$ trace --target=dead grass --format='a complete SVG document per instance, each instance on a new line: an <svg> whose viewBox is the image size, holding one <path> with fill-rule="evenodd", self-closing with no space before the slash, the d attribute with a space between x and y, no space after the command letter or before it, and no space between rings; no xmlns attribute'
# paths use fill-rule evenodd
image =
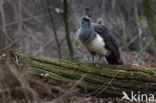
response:
<svg viewBox="0 0 156 103"><path fill-rule="evenodd" d="M62 103L60 102L66 103L70 103L71 100L77 101L81 101L76 99L79 99L74 97L76 96L72 93L75 92L75 87L76 83L74 86L68 85L57 86L53 85L52 84L53 81L45 78L40 79L37 77L31 75L30 72L29 68L23 66L18 64L19 61L16 57L16 60L5 54L4 54L0 56L0 98L0 103Z"/></svg>

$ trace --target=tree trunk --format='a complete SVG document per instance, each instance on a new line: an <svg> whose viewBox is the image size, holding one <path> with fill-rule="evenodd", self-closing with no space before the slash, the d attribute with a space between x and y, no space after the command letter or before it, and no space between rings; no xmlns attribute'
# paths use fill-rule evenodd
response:
<svg viewBox="0 0 156 103"><path fill-rule="evenodd" d="M64 9L63 16L65 28L66 38L69 50L70 54L70 58L73 59L74 59L74 53L71 41L70 36L69 28L68 21L68 5L67 0L62 0L64 1L63 4L63 11Z"/></svg>
<svg viewBox="0 0 156 103"><path fill-rule="evenodd" d="M42 74L47 74L49 80L55 80L56 85L58 85L61 83L75 83L75 82L80 80L80 81L77 85L78 88L80 88L80 92L84 92L84 91L91 95L111 96L112 97L120 97L122 96L122 92L124 91L130 95L131 91L136 92L140 91L142 93L151 93L153 94L156 89L156 69L152 68L143 67L143 66L122 65L103 65L99 64L83 63L78 63L76 62L63 59L57 59L55 58L51 59L43 58L33 57L17 52L12 52L12 55L15 56L19 57L19 60L23 61L24 63L28 64L29 67L31 67L32 74L38 77Z"/></svg>
<svg viewBox="0 0 156 103"><path fill-rule="evenodd" d="M53 9L50 8L50 1L48 0L46 0L47 4L47 8L50 18L50 19L52 26L53 32L57 45L57 51L60 59L62 56L61 55L61 51L60 46L61 46L58 39L58 36L55 23L54 20L52 13Z"/></svg>
<svg viewBox="0 0 156 103"><path fill-rule="evenodd" d="M152 11L151 4L152 6L152 1L150 0L143 0L144 11L148 24L152 37L153 36L155 43L155 48L156 46L156 28L155 30L156 26L156 16L154 12ZM154 54L156 54L155 52Z"/></svg>

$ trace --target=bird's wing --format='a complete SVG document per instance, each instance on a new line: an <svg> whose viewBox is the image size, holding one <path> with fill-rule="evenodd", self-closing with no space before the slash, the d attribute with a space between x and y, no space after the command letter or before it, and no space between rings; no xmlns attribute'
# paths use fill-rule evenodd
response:
<svg viewBox="0 0 156 103"><path fill-rule="evenodd" d="M94 28L95 32L96 32L101 36L103 37L105 44L105 48L109 50L111 54L109 54L111 55L105 58L108 59L106 58L111 59L113 60L114 58L119 59L120 57L119 49L118 48L117 41L116 41L114 33L112 32L103 25L98 24L94 24ZM115 60L114 63L115 65Z"/></svg>

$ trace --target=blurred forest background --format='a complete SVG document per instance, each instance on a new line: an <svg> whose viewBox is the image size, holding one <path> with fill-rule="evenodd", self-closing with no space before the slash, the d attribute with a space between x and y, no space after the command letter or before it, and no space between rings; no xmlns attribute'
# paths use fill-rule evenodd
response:
<svg viewBox="0 0 156 103"><path fill-rule="evenodd" d="M88 61L91 57L84 47L81 44L78 38L76 33L80 25L80 21L82 17L86 15L85 9L89 9L89 11L93 19L93 22L98 23L104 24L108 28L115 32L123 59L127 63L139 63L151 61L156 61L152 59L156 56L156 47L154 43L154 38L156 41L156 28L156 16L155 18L156 1L154 0L99 0L67 0L67 3L64 3L64 0L1 0L0 3L0 48L1 52L5 51L9 48L15 48L27 54L35 56L54 57L71 58L75 57L75 59L82 61Z"/></svg>
<svg viewBox="0 0 156 103"><path fill-rule="evenodd" d="M13 48L17 50L33 56L47 57L51 58L55 57L73 59L83 62L91 62L91 56L83 46L78 39L77 35L77 31L80 26L80 21L82 17L86 15L85 10L89 8L90 15L92 16L93 22L102 24L113 31L116 35L120 49L122 58L125 63L130 64L142 64L140 65L156 63L156 0L0 0L0 54L4 53L11 48Z"/></svg>

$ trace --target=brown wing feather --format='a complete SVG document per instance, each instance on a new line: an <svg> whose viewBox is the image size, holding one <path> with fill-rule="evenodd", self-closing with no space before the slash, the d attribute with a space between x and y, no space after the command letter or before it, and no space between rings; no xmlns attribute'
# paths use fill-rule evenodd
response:
<svg viewBox="0 0 156 103"><path fill-rule="evenodd" d="M94 28L95 32L96 32L103 37L104 40L106 45L105 44L105 48L109 50L111 54L108 56L106 58L109 64L124 64L119 62L123 62L120 60L120 53L118 47L117 42L115 38L115 35L112 33L114 32L112 32L104 26L99 24L94 24Z"/></svg>

